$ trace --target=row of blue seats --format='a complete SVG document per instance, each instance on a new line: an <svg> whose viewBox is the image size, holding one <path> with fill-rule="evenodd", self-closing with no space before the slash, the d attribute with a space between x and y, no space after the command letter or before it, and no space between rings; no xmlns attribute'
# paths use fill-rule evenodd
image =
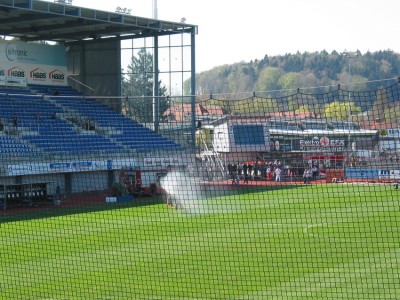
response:
<svg viewBox="0 0 400 300"><path fill-rule="evenodd" d="M7 88L3 87L1 88L0 89L0 94L6 94L4 95L11 94L31 94L31 91L29 89L21 88Z"/></svg>
<svg viewBox="0 0 400 300"><path fill-rule="evenodd" d="M39 152L27 152L29 153L23 152L14 152L12 153L0 153L0 159L7 159L7 160L11 158L38 158L43 157L43 154Z"/></svg>
<svg viewBox="0 0 400 300"><path fill-rule="evenodd" d="M73 93L77 95L82 95L82 93L76 90L69 86L59 85L43 85L35 84L31 84L27 86L33 91L37 93L44 93L52 95L54 95L57 90L61 95L64 93Z"/></svg>
<svg viewBox="0 0 400 300"><path fill-rule="evenodd" d="M28 145L19 143L12 143L0 142L0 149L3 148L17 149L22 148L31 148Z"/></svg>
<svg viewBox="0 0 400 300"><path fill-rule="evenodd" d="M50 148L63 149L69 148L78 149L85 149L102 148L106 150L108 149L112 150L115 149L120 150L124 148L117 144L113 144L110 142L106 142L88 143L85 141L79 141L74 139L70 139L66 142L58 140L45 140L41 139L41 140L30 139L30 142L43 149L52 149Z"/></svg>
<svg viewBox="0 0 400 300"><path fill-rule="evenodd" d="M18 143L19 141L12 136L6 135L0 135L0 142L4 141L7 142L13 142Z"/></svg>
<svg viewBox="0 0 400 300"><path fill-rule="evenodd" d="M21 152L25 153L30 152L39 152L36 150L31 148L25 147L20 147L16 148L0 148L0 152L3 153L12 153Z"/></svg>

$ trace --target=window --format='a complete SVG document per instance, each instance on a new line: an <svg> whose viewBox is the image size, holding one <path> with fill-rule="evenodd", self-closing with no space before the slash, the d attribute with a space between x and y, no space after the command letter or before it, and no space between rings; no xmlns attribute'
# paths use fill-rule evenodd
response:
<svg viewBox="0 0 400 300"><path fill-rule="evenodd" d="M233 129L235 144L240 145L264 145L265 143L263 127L262 125L235 125L234 124Z"/></svg>

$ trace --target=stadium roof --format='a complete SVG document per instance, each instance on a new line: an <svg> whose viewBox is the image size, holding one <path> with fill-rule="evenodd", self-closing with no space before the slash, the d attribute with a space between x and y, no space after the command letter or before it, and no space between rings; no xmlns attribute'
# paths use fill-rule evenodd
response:
<svg viewBox="0 0 400 300"><path fill-rule="evenodd" d="M0 35L8 36L17 38L23 41L38 41L42 40L51 41L67 44L79 41L91 40L114 39L127 39L187 33L197 34L197 26L184 23L172 22L133 16L126 14L103 11L69 5L70 1L57 0L56 3L36 0L0 0Z"/></svg>

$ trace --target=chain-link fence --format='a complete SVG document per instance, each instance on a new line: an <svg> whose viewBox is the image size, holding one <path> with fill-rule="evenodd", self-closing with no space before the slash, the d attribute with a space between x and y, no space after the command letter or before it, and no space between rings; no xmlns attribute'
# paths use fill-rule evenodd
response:
<svg viewBox="0 0 400 300"><path fill-rule="evenodd" d="M0 88L0 206L1 264L0 299L11 299L395 299L399 298L399 208L398 183L400 179L399 144L399 83L368 91L348 91L337 87L321 93L305 93L300 90L291 94L272 98L259 93L245 95L201 95L192 103L193 97L106 97L86 96L69 87L58 87L56 96L51 86L32 85L27 88Z"/></svg>

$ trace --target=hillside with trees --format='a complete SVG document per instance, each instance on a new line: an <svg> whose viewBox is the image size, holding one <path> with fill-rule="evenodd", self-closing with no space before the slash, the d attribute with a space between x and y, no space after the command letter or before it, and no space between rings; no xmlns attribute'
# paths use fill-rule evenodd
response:
<svg viewBox="0 0 400 300"><path fill-rule="evenodd" d="M310 88L352 83L352 90L362 90L371 88L375 89L377 84L364 82L374 81L396 77L400 75L400 54L386 49L385 51L361 53L355 52L353 58L334 51L333 53L323 52L287 54L282 56L270 56L266 55L263 59L227 65L219 66L208 71L197 74L197 89L200 94L225 94L241 92L269 92L285 90L295 90L299 88ZM349 64L350 66L350 77L349 74Z"/></svg>
<svg viewBox="0 0 400 300"><path fill-rule="evenodd" d="M351 113L373 111L374 117L384 120L397 119L400 115L400 108L398 96L383 99L379 93L380 89L396 82L396 78L400 77L400 54L390 50L362 53L358 51L346 54L334 51L329 54L326 50L321 52L288 54L280 56L271 56L266 55L264 59L219 66L196 75L196 88L200 98L206 99L213 95L213 100L208 103L222 106L229 111L234 112L240 107L245 107L250 104L247 108L248 112L258 112L263 105L265 112L266 100L270 111L274 111L277 106L281 105L279 101L280 97L287 97L298 92L311 95L305 102L300 103L296 100L285 102L283 110L301 112L313 110L314 112L333 117L337 110L347 115L346 110L351 109ZM342 107L332 99L327 101L313 97L333 90L339 86L342 90L353 91L378 91L376 97L368 97L360 99L351 105L355 107ZM227 102L219 102L214 99L237 100L227 108ZM251 101L245 98L250 97Z"/></svg>

